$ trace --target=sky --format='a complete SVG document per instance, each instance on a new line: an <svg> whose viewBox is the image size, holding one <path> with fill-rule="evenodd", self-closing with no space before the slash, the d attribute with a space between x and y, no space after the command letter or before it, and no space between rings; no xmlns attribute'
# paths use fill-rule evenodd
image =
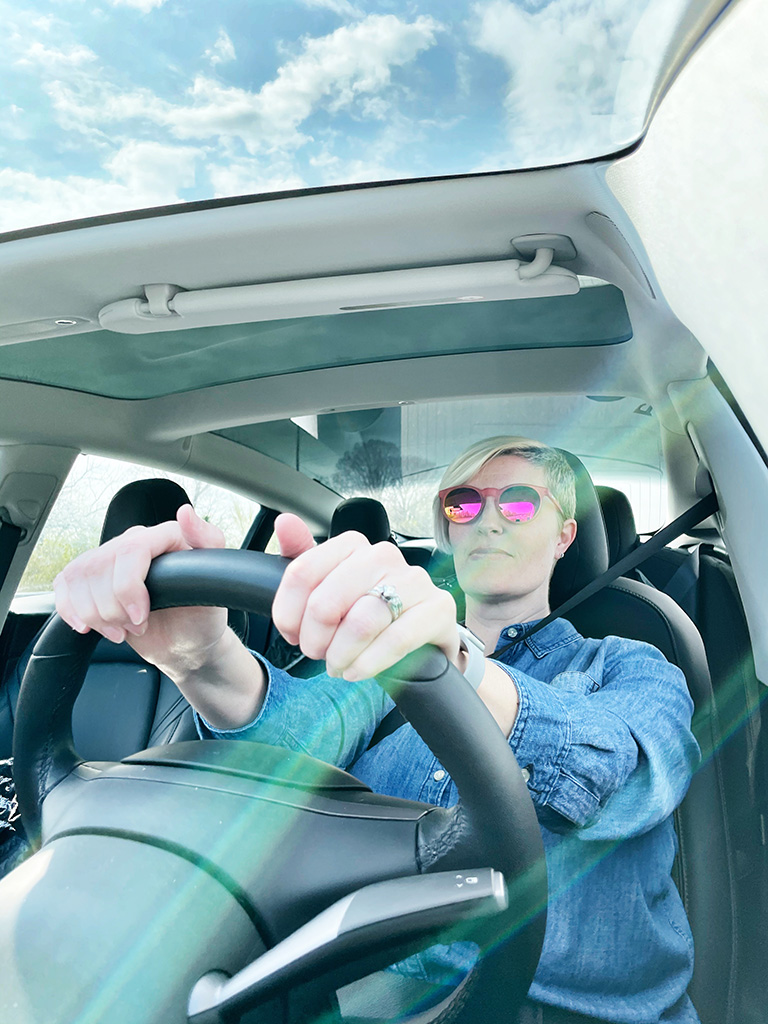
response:
<svg viewBox="0 0 768 1024"><path fill-rule="evenodd" d="M5 37L0 58L0 232L94 215L202 199L339 184L545 165L615 152L639 138L663 43L673 30L685 0L259 0L39 0L0 0L0 19Z"/></svg>

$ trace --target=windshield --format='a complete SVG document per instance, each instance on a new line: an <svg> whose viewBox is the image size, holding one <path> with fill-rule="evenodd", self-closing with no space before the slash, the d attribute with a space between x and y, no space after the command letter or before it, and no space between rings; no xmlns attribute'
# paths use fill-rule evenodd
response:
<svg viewBox="0 0 768 1024"><path fill-rule="evenodd" d="M683 39L696 39L719 4L692 5L688 0L471 0L448 4L427 0L275 0L211 4L204 0L110 0L98 6L49 0L21 5L0 0L0 19L5 26L4 59L0 74L0 117L5 153L0 179L0 231L193 200L383 180L552 165L615 153L640 138L655 94Z"/></svg>

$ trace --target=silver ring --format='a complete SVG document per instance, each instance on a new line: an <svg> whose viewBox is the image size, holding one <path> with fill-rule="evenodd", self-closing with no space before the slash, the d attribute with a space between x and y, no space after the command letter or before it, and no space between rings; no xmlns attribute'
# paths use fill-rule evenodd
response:
<svg viewBox="0 0 768 1024"><path fill-rule="evenodd" d="M379 584L366 593L378 597L384 601L387 605L393 622L399 618L403 611L403 603L399 595L393 586L386 584Z"/></svg>

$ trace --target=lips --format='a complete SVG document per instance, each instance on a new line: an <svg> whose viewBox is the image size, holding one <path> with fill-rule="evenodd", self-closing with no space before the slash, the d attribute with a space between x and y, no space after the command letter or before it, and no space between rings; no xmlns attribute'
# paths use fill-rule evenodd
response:
<svg viewBox="0 0 768 1024"><path fill-rule="evenodd" d="M480 557L492 555L502 555L511 557L510 553L502 549L496 548L483 547L474 549L470 552L470 557L474 557L476 556Z"/></svg>

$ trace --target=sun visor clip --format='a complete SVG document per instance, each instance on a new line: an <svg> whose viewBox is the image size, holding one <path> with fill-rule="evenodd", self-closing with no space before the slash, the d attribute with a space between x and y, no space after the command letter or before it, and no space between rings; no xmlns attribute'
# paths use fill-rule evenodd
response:
<svg viewBox="0 0 768 1024"><path fill-rule="evenodd" d="M521 263L518 270L519 277L524 280L534 278L539 276L548 270L552 263L555 251L551 248L537 248L533 261L526 263Z"/></svg>
<svg viewBox="0 0 768 1024"><path fill-rule="evenodd" d="M171 306L171 302L174 297L181 289L175 285L165 284L147 284L143 286L148 308L147 312L154 317L168 317L178 315Z"/></svg>
<svg viewBox="0 0 768 1024"><path fill-rule="evenodd" d="M569 236L543 233L518 236L510 240L514 257L528 262L521 262L518 272L520 279L529 280L540 276L546 272L555 260L559 262L575 259L577 253L573 242Z"/></svg>

